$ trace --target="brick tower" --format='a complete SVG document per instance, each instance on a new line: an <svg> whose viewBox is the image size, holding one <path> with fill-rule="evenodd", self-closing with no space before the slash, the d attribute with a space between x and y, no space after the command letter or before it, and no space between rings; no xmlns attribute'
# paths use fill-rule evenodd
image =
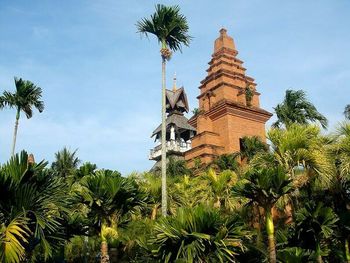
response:
<svg viewBox="0 0 350 263"><path fill-rule="evenodd" d="M240 150L240 139L245 136L258 136L265 142L265 124L272 115L272 114L260 108L259 101L259 94L256 90L256 84L253 79L245 74L246 69L242 66L243 62L236 57L238 53L233 40L227 33L227 29L221 29L219 38L216 39L214 45L214 52L207 71L208 75L201 83L200 88L200 95L197 97L199 101L199 113L190 119L189 123L196 128L197 132L196 136L192 138L192 149L185 153L185 158L188 162L189 166L193 166L195 159L199 158L202 163L208 163L214 160L218 155L236 152Z"/></svg>

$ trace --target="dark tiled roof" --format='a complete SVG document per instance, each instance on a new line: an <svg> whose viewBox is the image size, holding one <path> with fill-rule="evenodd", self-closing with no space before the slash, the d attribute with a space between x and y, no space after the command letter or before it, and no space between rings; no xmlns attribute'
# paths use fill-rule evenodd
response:
<svg viewBox="0 0 350 263"><path fill-rule="evenodd" d="M174 91L170 90L166 90L166 100L167 112L171 112L175 110L182 112L186 111L187 112L189 111L189 107L186 94L183 87L180 88Z"/></svg>
<svg viewBox="0 0 350 263"><path fill-rule="evenodd" d="M176 127L179 128L192 131L196 131L196 129L188 123L188 119L183 115L181 114L173 113L167 117L166 122L167 130L170 124L175 124ZM153 132L151 137L161 132L161 125L159 125Z"/></svg>

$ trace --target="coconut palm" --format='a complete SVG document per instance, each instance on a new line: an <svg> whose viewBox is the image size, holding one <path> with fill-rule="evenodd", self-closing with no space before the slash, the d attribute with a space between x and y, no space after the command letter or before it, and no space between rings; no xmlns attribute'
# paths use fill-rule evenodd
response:
<svg viewBox="0 0 350 263"><path fill-rule="evenodd" d="M60 151L56 153L55 154L55 160L52 164L52 168L57 175L62 177L66 177L70 175L73 175L74 172L77 168L80 162L80 159L76 156L77 150L76 150L72 152L65 147Z"/></svg>
<svg viewBox="0 0 350 263"><path fill-rule="evenodd" d="M8 91L4 91L2 96L0 100L0 108L7 106L11 108L16 108L16 118L14 132L12 150L12 155L14 155L17 136L18 127L20 115L21 112L25 113L25 114L28 119L32 117L33 113L33 107L37 109L41 113L44 109L44 104L41 99L42 95L42 89L36 86L31 82L27 80L19 79L15 77L14 79L16 88L16 92L12 93Z"/></svg>
<svg viewBox="0 0 350 263"><path fill-rule="evenodd" d="M274 223L272 215L272 208L279 199L293 191L292 182L283 168L279 166L269 168L255 169L247 172L244 179L236 184L233 188L233 192L235 196L239 196L249 199L247 206L255 204L263 208L265 212L266 230L268 237L268 245L269 263L276 263L276 246L274 230Z"/></svg>
<svg viewBox="0 0 350 263"><path fill-rule="evenodd" d="M272 125L275 127L280 127L281 125L290 126L292 123L307 124L310 122L319 122L323 128L326 128L328 123L327 119L320 113L318 112L316 108L312 103L307 100L305 92L302 90L295 91L293 90L286 90L284 101L276 106L275 110L277 117L277 121Z"/></svg>
<svg viewBox="0 0 350 263"><path fill-rule="evenodd" d="M162 218L155 226L152 237L150 238L149 243L154 246L153 252L154 256L163 262L236 262L236 256L246 250L244 243L244 239L250 237L250 233L246 229L244 225L237 216L233 216L228 220L224 219L217 210L211 210L210 208L202 206L198 206L194 208L180 208L175 217Z"/></svg>
<svg viewBox="0 0 350 263"><path fill-rule="evenodd" d="M162 178L162 213L165 217L167 212L166 187L166 97L165 93L166 85L166 61L170 59L171 55L171 51L181 50L181 46L184 45L188 46L190 42L191 38L188 34L188 26L186 17L180 13L180 8L177 6L168 7L164 5L158 4L155 12L150 19L144 18L137 22L136 24L138 32L146 36L149 34L155 35L161 45L161 50L160 50L162 61L162 109L161 113L162 117L162 128L161 132L162 154L161 162Z"/></svg>

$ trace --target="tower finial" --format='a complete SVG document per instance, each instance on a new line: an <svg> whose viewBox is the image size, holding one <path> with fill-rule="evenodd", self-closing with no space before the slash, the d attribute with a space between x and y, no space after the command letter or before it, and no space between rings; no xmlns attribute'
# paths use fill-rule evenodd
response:
<svg viewBox="0 0 350 263"><path fill-rule="evenodd" d="M177 89L176 84L176 72L175 72L173 80L173 91L174 93Z"/></svg>

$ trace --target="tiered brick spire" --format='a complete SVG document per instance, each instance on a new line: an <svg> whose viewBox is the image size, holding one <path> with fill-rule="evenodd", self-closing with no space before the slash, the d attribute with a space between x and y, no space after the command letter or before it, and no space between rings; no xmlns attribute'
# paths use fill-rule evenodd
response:
<svg viewBox="0 0 350 263"><path fill-rule="evenodd" d="M240 139L244 136L251 136L258 135L265 141L265 123L273 115L259 107L259 98L260 94L256 91L256 84L253 79L245 74L246 69L242 66L243 62L236 57L238 53L235 46L234 39L227 35L227 29L220 29L220 35L215 41L213 54L207 70L208 74L199 87L201 93L198 97L199 103L200 114L190 119L190 124L197 128L197 134L192 141L192 149L186 153L185 158L191 163L195 158L199 158L205 163L210 162L219 155L226 153L232 153L240 150Z"/></svg>

